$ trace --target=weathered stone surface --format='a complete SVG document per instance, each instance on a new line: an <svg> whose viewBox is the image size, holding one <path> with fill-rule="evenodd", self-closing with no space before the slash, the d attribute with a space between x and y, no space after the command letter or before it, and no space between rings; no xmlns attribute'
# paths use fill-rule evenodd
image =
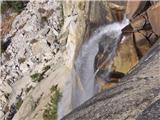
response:
<svg viewBox="0 0 160 120"><path fill-rule="evenodd" d="M67 2L63 2L63 9L65 18L64 20L64 24L61 31L60 36L60 42L64 45L65 49L64 53L63 53L65 57L64 58L66 62L66 65L70 68L74 67L73 66L74 60L76 56L76 54L75 54L79 48L82 42L83 42L83 38L85 37L87 28L89 27L89 24L87 25L88 13L87 15L89 8L88 10L89 2L78 2L74 3L74 2L69 1ZM81 6L82 8L84 4L84 8L82 10ZM70 7L73 6L75 7Z"/></svg>
<svg viewBox="0 0 160 120"><path fill-rule="evenodd" d="M113 2L109 2L109 6L111 10L113 18L116 20L114 21L122 21L124 17L124 14L126 7L125 5L121 3L122 4L119 3L118 5L118 2L114 3Z"/></svg>
<svg viewBox="0 0 160 120"><path fill-rule="evenodd" d="M134 46L136 50L138 58L140 59L149 49L155 42L158 38L153 31L152 28L150 21L148 19L147 13L142 11L142 12L144 12L139 15L135 17L130 20L131 21L129 25L122 29L122 31L123 35L130 36L132 35L132 38L134 42ZM148 3L143 3L146 4L150 4ZM137 5L139 5L138 3Z"/></svg>
<svg viewBox="0 0 160 120"><path fill-rule="evenodd" d="M21 90L22 89L26 89L26 86L29 85L35 86L31 79L30 75L38 72L42 72L42 71L46 65L50 65L54 63L54 64L61 61L56 58L59 58L59 47L58 49L59 43L56 38L58 37L62 24L62 20L63 22L61 3L59 2L39 1L41 2L35 1L37 2L29 2L26 7L14 20L10 31L3 40L6 45L4 45L6 51L2 55L1 60L0 58L1 64L1 78L0 91L1 97L0 95L1 102L0 100L0 105L2 109L0 111L4 111L6 105L10 105L16 101L14 99ZM7 99L6 95L11 96ZM25 97L26 93L24 93L23 98ZM24 76L27 78L25 79L22 79ZM44 12L40 9L43 8ZM9 43L8 45L8 41L10 41Z"/></svg>
<svg viewBox="0 0 160 120"><path fill-rule="evenodd" d="M41 0L39 1L31 0L22 13L16 17L12 25L12 28L9 34L5 37L4 42L11 38L11 43L5 47L6 52L2 54L1 64L2 62L1 71L2 79L0 87L0 119L8 110L7 110L15 101L16 96L20 94L22 90L25 91L31 86L31 91L22 93L23 104L17 112L13 119L16 120L43 120L43 113L45 105L49 102L50 95L49 90L52 85L58 84L62 92L67 95L61 99L60 105L64 104L60 112L62 117L72 109L72 103L71 99L72 93L72 88L71 81L77 79L72 70L76 58L83 42L88 39L97 27L116 21L122 21L125 9L126 9L126 1L65 1L61 2L49 0ZM145 68L137 67L138 71L136 75L132 75L135 70L121 81L117 87L113 88L118 83L107 83L98 76L97 81L102 85L102 89L110 88L112 89L97 96L83 106L84 112L80 110L79 113L72 119L97 119L109 119L126 118L130 119L133 116L137 116L138 112L135 110L142 111L149 105L152 98L155 99L156 95L159 90L158 68L154 65L160 63L156 60L158 55L152 56L152 53L147 60L143 60L143 64L140 63L137 65ZM138 53L136 48L138 48L142 57L155 42L157 38L156 34L152 31L143 28L140 32L136 29L141 29L146 21L146 17L136 15L141 13L150 6L149 2L144 5L148 5L145 7L137 2L137 6L133 4L133 8L128 6L129 11L128 15L136 18L131 20L130 29L127 34L129 33L129 37L122 41L117 50L117 55L113 61L113 68L114 70L110 76L114 81L118 82L120 78L132 68L138 61ZM44 76L44 80L37 84L32 82L31 75L38 72L41 73L46 65L51 66L51 69ZM134 41L131 33L136 31ZM97 62L102 63L105 57ZM127 112L131 112L131 116L127 116ZM104 61L106 69L109 66ZM157 72L147 72L154 69ZM150 42L144 38L149 37ZM111 96L119 96L112 98L108 98ZM8 102L8 94L10 95ZM113 104L109 102L113 100ZM151 81L153 75L154 79ZM66 84L70 86L65 87ZM156 79L158 82L155 84ZM4 116L7 117L8 113ZM117 74L122 76L116 76ZM147 84L148 80L150 84ZM95 104L92 106L89 104ZM84 108L88 106L90 108ZM113 113L116 114L114 117Z"/></svg>
<svg viewBox="0 0 160 120"><path fill-rule="evenodd" d="M147 20L145 19L145 15L140 15L138 16L134 19L130 22L132 23L130 23L133 28L133 31L137 31L143 29L144 26Z"/></svg>
<svg viewBox="0 0 160 120"><path fill-rule="evenodd" d="M153 31L158 35L160 35L160 28L159 30L160 26L160 11L159 13L160 9L160 3L156 4L147 10L148 17L151 25L152 25Z"/></svg>
<svg viewBox="0 0 160 120"><path fill-rule="evenodd" d="M145 37L144 34L146 34L142 32L144 31L140 32L135 32L134 34L135 38L136 46L139 51L138 52L142 55L140 56L139 57L139 58L145 55L145 54L149 49L151 46L148 41ZM133 37L133 39L134 39L134 38Z"/></svg>
<svg viewBox="0 0 160 120"><path fill-rule="evenodd" d="M156 45L155 44L149 52L149 53L145 55L137 65L129 72L127 76L123 78L119 84L115 87L111 89L109 89L95 96L89 100L79 107L74 110L69 114L62 119L65 120L87 120L85 119L100 120L98 119L104 120L119 119L123 120L128 119L128 120L135 119L149 106L156 100L160 98L160 73L159 75L160 65L159 67L160 62L159 58L160 52L160 48L159 41ZM156 116L160 113L154 115L156 115Z"/></svg>
<svg viewBox="0 0 160 120"><path fill-rule="evenodd" d="M113 64L113 69L120 72L125 73L127 73L131 68L137 64L139 60L138 59L137 55L133 41L132 36L126 36L128 37L124 38L125 39L124 42L120 43L118 46L116 55L113 61L114 61Z"/></svg>
<svg viewBox="0 0 160 120"><path fill-rule="evenodd" d="M76 54L80 47L83 42L88 39L92 32L99 26L106 24L108 24L114 21L120 21L123 19L122 15L123 17L122 13L124 13L125 8L124 4L120 4L119 2L111 3L112 2L97 1L88 2L90 1L84 1L74 2L68 1L63 3L63 7L65 19L64 25L62 29L61 34L60 41L65 44L66 44L66 50L64 53L66 59L66 65L70 67L72 67L73 60L77 57ZM111 9L121 10L121 17L117 20L117 15L113 13L113 12ZM67 61L70 61L70 63L68 62ZM73 6L75 7L70 7ZM68 35L68 39L67 37Z"/></svg>
<svg viewBox="0 0 160 120"><path fill-rule="evenodd" d="M13 120L43 120L43 113L47 104L50 100L50 88L54 85L58 84L58 87L62 90L64 87L66 79L70 76L70 69L69 69L65 66L60 63L56 65L51 67L51 69L48 74L48 77L33 89L32 89L26 97L21 107L14 117ZM69 111L70 108L64 108L67 109ZM69 97L68 95L68 99L69 101ZM66 101L67 103L67 100Z"/></svg>
<svg viewBox="0 0 160 120"><path fill-rule="evenodd" d="M12 23L15 18L17 14L18 13L13 13L15 14L10 14L9 16L3 17L3 14L2 17L3 20L1 22L1 32L0 33L2 39L6 34L8 34L11 29L11 27Z"/></svg>
<svg viewBox="0 0 160 120"><path fill-rule="evenodd" d="M160 118L160 113L159 115L160 111L160 99L158 100L153 103L143 111L141 115L140 114L136 120L159 120Z"/></svg>
<svg viewBox="0 0 160 120"><path fill-rule="evenodd" d="M139 1L128 1L127 3L126 14L129 19L131 19L137 16L138 15L139 15L143 12L149 7L150 7L151 3L150 5L150 1L143 1L137 0Z"/></svg>

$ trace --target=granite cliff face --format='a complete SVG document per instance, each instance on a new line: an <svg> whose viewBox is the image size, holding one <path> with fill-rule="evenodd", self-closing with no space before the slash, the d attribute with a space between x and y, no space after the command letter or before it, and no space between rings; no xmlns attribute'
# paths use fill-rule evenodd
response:
<svg viewBox="0 0 160 120"><path fill-rule="evenodd" d="M159 59L160 55L159 51L160 49L158 29L155 31L156 27L155 24L158 26L160 23L157 23L159 18L153 15L158 14L158 10L160 5L159 2L141 1L132 2L128 1L125 12L130 22L127 26L122 29L122 35L126 36L122 39L117 50L117 54L114 59L113 66L113 73L111 73L111 81L115 81L119 75L118 76L117 71L121 73L128 73L124 78L117 80L120 82L116 86L114 82L108 83L103 83L102 88L110 88L101 93L98 94L90 99L79 107L75 109L69 114L64 117L63 120L84 120L88 119L97 120L101 119L104 120L125 120L125 119L129 120L133 119L142 120L152 119L155 120L160 118L159 113L158 114L159 109L160 87L160 79L159 71L160 73ZM104 71L109 65L105 63L105 57L107 57L102 54L108 51L99 52L97 56L97 60L98 61L97 67ZM102 78L101 75L105 72L101 72L97 78L101 85Z"/></svg>
<svg viewBox="0 0 160 120"><path fill-rule="evenodd" d="M10 120L44 120L43 114L47 104L49 103L51 94L50 89L54 85L58 85L62 94L62 96L58 105L58 119L78 119L82 120L91 119L95 120L104 119L116 119L120 120L129 119L147 119L143 116L145 115L150 117L155 116L159 117L157 113L149 109L158 109L159 105L158 101L159 97L160 81L159 50L160 22L159 14L160 4L158 1L119 1L62 1L42 0L40 1L30 1L24 9L19 15L15 14L10 15L11 18L2 19L2 28L5 32L2 33L3 37L1 44L4 51L1 50L1 69L0 92L0 118ZM110 63L108 62L109 54L111 50L113 39L105 36L99 38L98 49L95 57L93 66L96 73L94 82L98 85L98 92L106 90L90 99L81 106L73 110L78 105L74 105L74 90L79 89L83 91L85 84L83 84L80 76L76 70L76 60L77 60L83 45L89 42L90 38L95 32L97 28L117 22L120 24L123 22L124 18L129 20L129 23L123 27L121 36L118 43L115 47L115 51ZM17 110L12 107L20 101L23 101ZM38 75L38 80L35 82L35 75ZM4 22L8 19L14 22ZM89 50L95 49L91 46ZM70 112L72 112L66 116L65 115ZM149 113L155 114L151 116ZM109 48L105 46L110 45Z"/></svg>

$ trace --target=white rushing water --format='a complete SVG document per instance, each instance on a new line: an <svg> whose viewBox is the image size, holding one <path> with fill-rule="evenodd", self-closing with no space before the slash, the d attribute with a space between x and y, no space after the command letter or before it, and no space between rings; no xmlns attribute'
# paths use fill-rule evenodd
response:
<svg viewBox="0 0 160 120"><path fill-rule="evenodd" d="M88 99L92 97L96 92L97 94L97 90L95 82L95 76L96 72L94 70L95 57L99 49L99 44L104 36L106 36L105 39L107 44L105 47L108 51L109 53L107 59L110 63L112 60L111 60L115 54L118 42L119 42L121 34L121 29L128 24L128 20L126 19L125 19L120 23L115 23L103 26L97 29L89 39L89 40L82 45L80 52L75 64L76 68L76 71L79 77L79 80L77 80L77 85L75 85L75 89L73 89L73 104L74 108L78 106L84 102ZM108 40L107 38L108 35Z"/></svg>
<svg viewBox="0 0 160 120"><path fill-rule="evenodd" d="M109 62L113 60L111 60L115 54L119 38L121 35L121 29L128 24L128 20L126 19L125 19L120 23L115 23L103 26L98 28L92 35L87 42L84 43L81 48L78 56L75 62L75 68L72 72L66 83L65 88L64 88L61 100L59 103L58 110L58 120L60 119L69 112L73 109L77 107L81 104L83 103L97 93L97 88L95 82L95 76L97 71L98 73L98 69L95 73L94 69L95 57L98 52L99 48L99 43L103 41L101 40L108 40L106 41L107 45L105 47L109 52L107 59ZM102 38L106 35L105 39Z"/></svg>

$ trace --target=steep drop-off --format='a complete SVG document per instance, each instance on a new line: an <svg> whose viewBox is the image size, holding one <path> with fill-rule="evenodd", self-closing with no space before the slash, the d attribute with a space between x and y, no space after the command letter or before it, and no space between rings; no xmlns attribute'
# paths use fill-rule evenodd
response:
<svg viewBox="0 0 160 120"><path fill-rule="evenodd" d="M21 13L14 18L8 24L4 21L2 26L6 25L8 33L3 36L1 59L0 102L0 119L15 120L44 120L43 114L47 105L50 101L52 94L50 90L53 86L58 86L62 95L59 101L56 111L58 119L78 119L82 120L95 119L117 119L121 120L128 119L146 119L144 115L152 118L158 116L156 112L149 109L158 109L160 88L159 73L160 69L159 64L159 54L160 49L158 40L160 35L159 29L160 25L160 12L159 14L160 4L158 1L72 1L62 1L42 0L40 1L30 1ZM129 20L129 25L122 22L125 14ZM97 92L102 92L95 96ZM148 114L153 112L153 115ZM89 100L85 102L88 98Z"/></svg>

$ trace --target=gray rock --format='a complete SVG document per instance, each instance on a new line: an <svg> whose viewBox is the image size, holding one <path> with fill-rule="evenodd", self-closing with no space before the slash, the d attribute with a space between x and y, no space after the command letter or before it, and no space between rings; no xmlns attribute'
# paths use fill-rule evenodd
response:
<svg viewBox="0 0 160 120"><path fill-rule="evenodd" d="M136 120L160 120L160 99L158 100L152 104L143 111L141 115L140 114Z"/></svg>

